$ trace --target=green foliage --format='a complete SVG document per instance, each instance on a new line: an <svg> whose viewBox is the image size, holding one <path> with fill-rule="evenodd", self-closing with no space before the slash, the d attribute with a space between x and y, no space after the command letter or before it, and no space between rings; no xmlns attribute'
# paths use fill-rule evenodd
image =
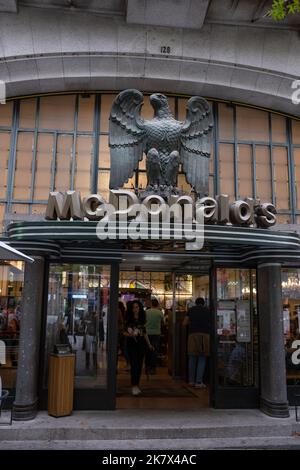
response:
<svg viewBox="0 0 300 470"><path fill-rule="evenodd" d="M300 0L273 0L272 6L271 8L268 12L268 16L271 16L274 20L279 21L283 20L284 19L289 15L295 14L300 12Z"/></svg>

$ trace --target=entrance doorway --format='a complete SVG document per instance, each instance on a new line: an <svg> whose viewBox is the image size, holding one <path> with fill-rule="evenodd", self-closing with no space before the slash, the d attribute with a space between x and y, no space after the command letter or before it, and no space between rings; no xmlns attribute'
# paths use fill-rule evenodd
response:
<svg viewBox="0 0 300 470"><path fill-rule="evenodd" d="M213 266L203 258L194 262L185 255L139 253L122 254L121 270L119 270L119 261L99 263L64 263L52 261L48 266L48 276L45 280L45 314L43 320L42 355L39 393L41 408L47 408L49 358L58 343L69 346L76 358L74 409L156 408L196 409L211 406L218 408L250 408L259 406L259 340L256 274L255 268ZM118 300L124 304L138 298L146 308L150 306L151 299L156 299L163 313L163 321L157 353L156 374L147 374L143 366L141 385L143 392L140 396L132 396L130 374L127 366L124 348L118 340ZM206 388L198 389L189 385L187 344L188 330L183 321L189 308L198 296L203 298L210 312L211 323L210 354L206 362L204 381Z"/></svg>
<svg viewBox="0 0 300 470"><path fill-rule="evenodd" d="M141 266L138 270L121 270L119 280L119 300L125 308L132 300L139 300L146 310L150 308L152 300L157 300L159 309L163 312L156 357L156 366L154 370L148 369L144 360L140 384L142 392L138 397L132 396L129 358L126 349L126 341L123 336L119 334L117 378L117 396L116 407L120 409L133 408L147 409L151 408L162 409L195 409L208 407L210 403L210 382L211 366L209 358L206 362L204 377L205 388L197 388L189 383L187 346L188 334L188 327L184 325L184 319L188 311L194 304L195 299L199 297L203 298L207 307L210 307L210 292L209 273L196 273L157 271L144 271ZM123 314L126 320L126 313Z"/></svg>

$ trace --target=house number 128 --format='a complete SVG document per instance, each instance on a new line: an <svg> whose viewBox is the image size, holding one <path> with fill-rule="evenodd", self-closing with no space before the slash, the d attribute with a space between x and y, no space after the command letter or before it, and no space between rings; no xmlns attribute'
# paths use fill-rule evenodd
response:
<svg viewBox="0 0 300 470"><path fill-rule="evenodd" d="M160 48L161 53L165 54L169 54L171 51L171 47L169 46L161 46L161 50Z"/></svg>

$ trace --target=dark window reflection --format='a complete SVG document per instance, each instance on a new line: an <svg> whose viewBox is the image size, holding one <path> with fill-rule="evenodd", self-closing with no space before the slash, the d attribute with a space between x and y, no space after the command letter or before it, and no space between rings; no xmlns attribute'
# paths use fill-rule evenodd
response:
<svg viewBox="0 0 300 470"><path fill-rule="evenodd" d="M67 264L59 264L50 266L49 280L48 303L46 334L46 362L44 382L47 384L49 354L53 352L54 345L58 343L68 345L76 357L75 388L106 388L107 356L106 346L107 336L107 321L109 313L110 271L110 266Z"/></svg>
<svg viewBox="0 0 300 470"><path fill-rule="evenodd" d="M300 340L300 269L291 268L291 269L286 268L282 270L282 288L283 310L283 326L285 342L286 360L287 382L288 385L300 385L300 364L297 364L300 353L298 357L295 353L300 346L296 342Z"/></svg>
<svg viewBox="0 0 300 470"><path fill-rule="evenodd" d="M258 321L256 305L256 280L255 271L246 269L237 269L217 268L217 319L216 324L217 332L217 366L218 382L220 386L239 387L249 387L258 385Z"/></svg>
<svg viewBox="0 0 300 470"><path fill-rule="evenodd" d="M0 261L0 351L0 375L2 379L2 386L6 389L15 389L17 368L18 364L19 348L20 321L22 313L22 293L24 278L24 263L19 261Z"/></svg>

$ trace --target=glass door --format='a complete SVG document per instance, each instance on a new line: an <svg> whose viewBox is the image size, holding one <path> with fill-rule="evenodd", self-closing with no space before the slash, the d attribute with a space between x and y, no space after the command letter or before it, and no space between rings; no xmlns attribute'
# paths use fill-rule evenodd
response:
<svg viewBox="0 0 300 470"><path fill-rule="evenodd" d="M257 407L259 403L259 355L258 332L258 316L256 298L256 271L251 269L217 268L214 273L215 277L215 294L214 355L214 386L213 403L218 408L244 408Z"/></svg>
<svg viewBox="0 0 300 470"><path fill-rule="evenodd" d="M115 362L116 348L115 334L111 334L114 329L115 320L111 303L111 294L112 278L110 265L76 264L51 264L49 270L45 345L44 388L47 388L49 358L57 344L66 346L75 356L75 382L74 409L102 409L114 407L114 382L110 377L114 377L113 370L116 366Z"/></svg>

